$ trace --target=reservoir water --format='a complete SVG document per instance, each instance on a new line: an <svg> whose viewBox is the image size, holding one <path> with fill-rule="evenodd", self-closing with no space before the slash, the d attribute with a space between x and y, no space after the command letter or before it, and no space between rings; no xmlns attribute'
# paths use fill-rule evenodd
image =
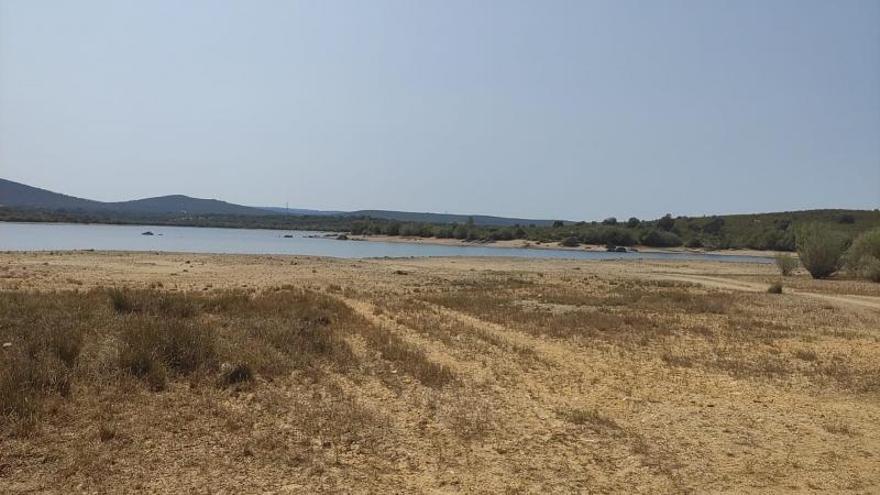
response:
<svg viewBox="0 0 880 495"><path fill-rule="evenodd" d="M324 237L324 232L156 226L0 222L0 251L111 250L210 253L312 255L345 258L469 256L507 256L531 258L590 259L664 259L767 263L772 259L757 256L658 252L618 253L587 251L490 247L477 245L451 246L422 243L410 243L343 241ZM155 235L141 235L148 231Z"/></svg>

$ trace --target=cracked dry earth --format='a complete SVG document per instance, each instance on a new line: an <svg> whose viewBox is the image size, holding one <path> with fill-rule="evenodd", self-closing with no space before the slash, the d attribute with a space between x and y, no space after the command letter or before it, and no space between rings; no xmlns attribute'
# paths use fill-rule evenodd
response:
<svg viewBox="0 0 880 495"><path fill-rule="evenodd" d="M140 492L179 493L679 493L879 492L880 486L880 293L876 285L841 278L818 282L801 273L785 280L785 294L766 294L766 285L778 278L769 265L700 262L608 262L468 258L345 260L301 257L81 252L0 254L0 291L48 300L70 291L96 305L68 393L44 392L30 422L7 414L0 442L0 493ZM220 361L250 361L255 371L252 381L230 388L215 385L216 365L188 374L169 374L167 386L157 392L140 379L115 370L117 341L101 336L126 324L103 303L108 287L177 294L210 302L231 291L256 301L289 293L321 307L326 331L338 336L338 350L301 363L295 353L259 355L248 339L220 347ZM205 309L196 318L221 339L267 325L255 316ZM15 318L1 319L0 337L11 338Z"/></svg>

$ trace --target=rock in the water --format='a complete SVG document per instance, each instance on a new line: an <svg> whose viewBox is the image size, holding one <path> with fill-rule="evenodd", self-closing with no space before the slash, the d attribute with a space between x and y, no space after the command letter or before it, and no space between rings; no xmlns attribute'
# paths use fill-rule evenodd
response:
<svg viewBox="0 0 880 495"><path fill-rule="evenodd" d="M146 231L141 234L142 235L149 236L153 236L154 234L154 233L150 231Z"/></svg>

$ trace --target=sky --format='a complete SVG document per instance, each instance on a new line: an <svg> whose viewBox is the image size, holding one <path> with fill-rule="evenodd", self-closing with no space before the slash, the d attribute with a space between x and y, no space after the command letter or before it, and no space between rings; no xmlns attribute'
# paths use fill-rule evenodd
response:
<svg viewBox="0 0 880 495"><path fill-rule="evenodd" d="M0 0L0 177L77 196L110 201L178 193L251 205L343 210L390 209L580 220L772 211L817 208L880 208L880 1L674 1L330 1L90 1Z"/></svg>

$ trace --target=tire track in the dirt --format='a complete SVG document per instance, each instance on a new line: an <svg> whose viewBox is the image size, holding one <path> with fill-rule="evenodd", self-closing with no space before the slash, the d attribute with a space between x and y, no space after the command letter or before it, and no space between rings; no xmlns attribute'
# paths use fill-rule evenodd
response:
<svg viewBox="0 0 880 495"><path fill-rule="evenodd" d="M524 396L518 397L514 393L508 394L512 403L519 397L517 407L526 408L531 407L536 421L543 429L556 432L557 449L569 451L569 458L576 458L585 451L602 452L602 462L610 462L616 465L615 475L603 481L614 484L614 476L627 476L638 472L640 476L657 477L675 485L677 476L673 471L650 469L642 463L641 454L634 453L641 443L640 436L627 431L625 425L622 431L609 432L599 429L585 434L558 436L559 431L571 431L571 426L562 417L568 411L579 409L598 411L615 411L611 416L620 417L626 415L624 410L633 399L617 388L595 383L595 378L611 375L636 375L639 371L623 369L609 364L599 365L600 359L586 353L573 350L573 346L554 342L531 336L523 332L433 303L427 303L446 316L495 335L498 339L507 341L512 345L532 348L540 358L551 364L550 368L522 369L521 388ZM540 449L548 449L544 444Z"/></svg>
<svg viewBox="0 0 880 495"><path fill-rule="evenodd" d="M585 489L587 479L598 485L612 486L623 481L619 478L638 472L640 476L667 476L649 472L631 452L631 446L616 432L578 429L562 417L562 412L576 406L564 400L553 400L563 396L578 396L584 389L579 386L589 380L584 372L567 376L550 367L539 367L543 372L536 374L512 364L510 358L502 353L485 355L490 364L452 358L451 349L444 344L424 337L418 331L398 323L385 314L375 314L374 306L368 302L341 298L346 304L372 324L395 333L425 351L431 359L450 367L458 375L464 377L478 376L477 380L466 380L455 393L462 397L469 397L467 408L479 407L479 402L487 400L498 422L489 434L493 441L475 449L475 444L465 448L472 462L479 463L485 476L502 482L520 478L540 486L540 480L528 480L529 472L561 471L561 478L572 484L567 489ZM414 417L431 415L421 408L425 405L413 403L408 414ZM499 368L517 375L512 379L496 380L494 374ZM558 384L565 383L572 388L562 395L560 388L547 382L549 376ZM505 341L523 347L529 344L512 342L503 336L510 331L502 330L494 333ZM618 468L610 471L595 468L600 463L613 463ZM549 459L570 459L568 466L552 464ZM448 309L437 306L441 315L451 316ZM532 452L544 452L549 454L537 459ZM446 444L447 451L455 450L454 444ZM461 321L473 327L474 321ZM606 398L619 402L620 397ZM458 444L460 450L467 442Z"/></svg>
<svg viewBox="0 0 880 495"><path fill-rule="evenodd" d="M722 289L752 292L766 292L768 285L766 284L708 276L675 274L659 273L650 276L658 279L694 283L709 287ZM811 298L844 305L852 305L875 310L880 310L880 298L868 296L844 295L834 295L818 293L795 289L785 288L784 293Z"/></svg>
<svg viewBox="0 0 880 495"><path fill-rule="evenodd" d="M386 331L391 332L400 338L405 342L422 351L428 360L451 369L456 376L462 377L466 376L472 378L477 382L484 382L491 373L490 369L476 362L459 360L452 356L452 353L444 344L427 339L414 330L397 322L383 314L376 314L376 307L368 302L347 298L339 297L341 301L371 324Z"/></svg>

